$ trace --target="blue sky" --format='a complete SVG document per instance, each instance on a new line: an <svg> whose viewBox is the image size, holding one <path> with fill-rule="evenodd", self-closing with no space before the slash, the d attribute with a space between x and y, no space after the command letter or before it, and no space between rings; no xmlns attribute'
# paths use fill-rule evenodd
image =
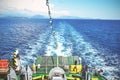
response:
<svg viewBox="0 0 120 80"><path fill-rule="evenodd" d="M49 0L51 7L52 12L52 16L56 17L67 16L74 16L83 18L104 19L119 19L120 21L120 0ZM0 16L24 16L28 17L36 15L42 15L47 16L47 8L45 4L45 1L47 0L0 0Z"/></svg>

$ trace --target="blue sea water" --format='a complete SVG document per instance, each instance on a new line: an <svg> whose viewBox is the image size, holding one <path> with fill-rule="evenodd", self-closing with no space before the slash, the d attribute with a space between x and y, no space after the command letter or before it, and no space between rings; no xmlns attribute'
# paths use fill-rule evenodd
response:
<svg viewBox="0 0 120 80"><path fill-rule="evenodd" d="M77 55L83 58L82 59L83 64L87 64L91 67L97 66L99 70L101 67L104 71L104 75L110 80L118 80L120 77L119 78L120 72L120 59L119 61L120 55L120 20L89 20L69 19L57 19L53 20L54 25L55 29L55 36L57 40L58 47L56 50L54 47L54 40L52 36L51 35L51 29L49 26L49 20L45 19L33 19L19 18L15 18L11 19L3 18L4 19L0 19L0 58L3 59L10 59L13 57L13 53L16 48L19 50L19 53L21 57L22 63L22 64L26 64L29 62L33 62L33 58L37 56L46 54L51 55L57 55L64 56Z"/></svg>

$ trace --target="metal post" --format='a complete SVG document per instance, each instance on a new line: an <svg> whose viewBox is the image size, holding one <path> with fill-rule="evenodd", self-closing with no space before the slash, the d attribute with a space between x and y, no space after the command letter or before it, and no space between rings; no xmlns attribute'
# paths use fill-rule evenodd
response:
<svg viewBox="0 0 120 80"><path fill-rule="evenodd" d="M10 74L7 75L7 80L10 80Z"/></svg>
<svg viewBox="0 0 120 80"><path fill-rule="evenodd" d="M47 56L45 56L46 58L46 74L47 72Z"/></svg>
<svg viewBox="0 0 120 80"><path fill-rule="evenodd" d="M58 59L58 55L57 57L57 68L58 66L59 60Z"/></svg>

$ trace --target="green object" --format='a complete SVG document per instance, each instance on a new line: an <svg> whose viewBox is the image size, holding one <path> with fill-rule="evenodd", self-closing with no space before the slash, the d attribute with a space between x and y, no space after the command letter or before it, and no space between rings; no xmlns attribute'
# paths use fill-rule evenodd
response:
<svg viewBox="0 0 120 80"><path fill-rule="evenodd" d="M53 68L57 66L57 57L55 56L39 56L41 57L37 57L36 64L36 65L40 64L40 68L38 70L37 68L37 73L33 74L33 78L36 77L41 76L42 78L43 75L48 77L49 73L49 71ZM82 73L72 73L68 72L70 71L70 65L73 65L77 63L78 65L79 63L79 57L78 56L74 56L64 57L60 56L58 57L59 61L58 59L59 62L58 63L59 67L63 68L66 73L66 77L70 78L71 76L71 79L78 78L82 78ZM91 78L98 78L100 80L105 80L107 79L102 76L95 76L91 75ZM65 69L65 66L68 66L69 69ZM47 69L47 74L46 72Z"/></svg>
<svg viewBox="0 0 120 80"><path fill-rule="evenodd" d="M32 73L34 74L32 76L33 80L44 80L44 78L48 78L47 79L49 78L49 73L51 69L57 66L57 56L41 56L37 57L36 61L35 65L36 63L37 69L36 73ZM63 69L65 71L66 77L70 80L75 80L75 78L79 78L81 80L83 76L82 72L76 73L70 73L70 68L71 70L70 66L72 65L76 65L74 64L79 65L79 57L77 56L70 56L66 57L58 56L58 63L59 67ZM93 78L98 78L98 80L107 80L105 77L101 76L95 76L91 74L90 75L91 80ZM13 66L12 59L9 63L9 66ZM18 76L18 80L20 80L20 73L18 73L17 78ZM0 78L0 80L5 80L2 78Z"/></svg>

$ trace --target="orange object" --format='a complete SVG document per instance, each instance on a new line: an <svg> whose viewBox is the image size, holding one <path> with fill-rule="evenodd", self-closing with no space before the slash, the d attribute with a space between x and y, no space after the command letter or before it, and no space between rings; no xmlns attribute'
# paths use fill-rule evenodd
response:
<svg viewBox="0 0 120 80"><path fill-rule="evenodd" d="M2 74L7 73L8 69L8 60L0 60L0 74Z"/></svg>
<svg viewBox="0 0 120 80"><path fill-rule="evenodd" d="M0 60L0 69L3 68L8 68L8 60Z"/></svg>

